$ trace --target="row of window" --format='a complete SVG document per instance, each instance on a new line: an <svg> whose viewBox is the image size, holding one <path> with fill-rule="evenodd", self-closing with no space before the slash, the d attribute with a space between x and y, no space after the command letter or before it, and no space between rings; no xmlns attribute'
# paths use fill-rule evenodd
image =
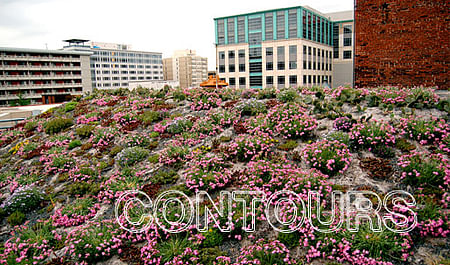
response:
<svg viewBox="0 0 450 265"><path fill-rule="evenodd" d="M322 43L331 44L331 36L332 22L313 13L304 9L290 9L286 11L267 12L258 16L241 16L230 18L217 20L217 42L219 45L233 43L244 43L246 40L246 34L248 34L248 42L251 44L260 44L261 41L270 40L296 38L302 38ZM248 31L245 31L245 22L246 18L248 25Z"/></svg>
<svg viewBox="0 0 450 265"><path fill-rule="evenodd" d="M163 74L163 71L142 71L120 71L120 74L128 75L129 74ZM111 74L118 75L119 73L119 71L111 71L107 70L99 71L101 70L97 70L95 71L91 71L92 74L102 74L106 75Z"/></svg>
<svg viewBox="0 0 450 265"><path fill-rule="evenodd" d="M155 77L149 76L143 76L135 77L137 76L133 76L131 77L120 77L122 78L116 77L100 77L92 78L92 81L96 81L98 82L105 81L109 81L114 80L112 81L123 80L157 80L161 78L158 76L153 76Z"/></svg>
<svg viewBox="0 0 450 265"><path fill-rule="evenodd" d="M290 45L288 48L288 60L286 63L285 52L285 46L281 46L277 47L276 63L274 64L274 47L267 47L265 50L265 57L266 61L265 70L270 71L274 70L274 65L276 65L276 70L294 70L298 68L297 64L298 60L297 45ZM313 70L332 71L332 52L322 49L303 45L303 69ZM236 67L235 51L228 51L228 72L232 73L237 71L242 72L246 72L245 50L238 50L238 55L237 70ZM249 59L252 60L256 59L261 60L262 58L262 48L249 48ZM249 62L248 66L250 73L261 73L263 67L262 62ZM219 52L219 73L225 73L227 70L225 60L225 52Z"/></svg>
<svg viewBox="0 0 450 265"><path fill-rule="evenodd" d="M162 58L162 55L158 54L138 53L130 52L126 52L106 51L98 51L94 50L94 55L92 56L106 56L121 57L140 58Z"/></svg>
<svg viewBox="0 0 450 265"><path fill-rule="evenodd" d="M333 27L333 57L335 58L339 58L339 28L340 24L334 24ZM352 25L344 25L343 28L344 32L343 39L343 43L344 47L347 47L352 46L352 37L353 39L352 32ZM346 55L348 56L348 53L346 54L344 53L344 59L350 59L351 57L351 51L350 53L350 57L345 58Z"/></svg>
<svg viewBox="0 0 450 265"><path fill-rule="evenodd" d="M110 62L129 63L149 64L162 64L162 60L160 59L156 59L152 60L148 59L131 59L121 58L115 59L117 58L101 57L103 58L95 57L91 57L91 61L94 62Z"/></svg>
<svg viewBox="0 0 450 265"><path fill-rule="evenodd" d="M265 87L272 87L275 85L274 81L277 80L276 84L278 88L282 88L287 86L296 86L300 85L297 75L292 75L286 76L283 75L279 76L265 76ZM303 75L303 81L302 85L322 85L326 83L331 84L332 80L332 77L327 75ZM238 86L241 87L246 87L247 83L247 77L240 77L237 79L232 77L228 79L229 87L234 87ZM262 86L264 84L262 83L263 77L261 76L252 76L248 79L250 79L250 87L258 86Z"/></svg>

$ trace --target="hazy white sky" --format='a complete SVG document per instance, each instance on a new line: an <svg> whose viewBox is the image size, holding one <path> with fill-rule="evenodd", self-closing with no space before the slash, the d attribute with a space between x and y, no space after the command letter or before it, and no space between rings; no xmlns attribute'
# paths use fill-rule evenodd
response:
<svg viewBox="0 0 450 265"><path fill-rule="evenodd" d="M208 57L209 69L213 70L215 62L214 33L214 25L213 18L218 17L292 6L307 5L324 13L348 10L353 9L353 0L308 0L298 1L286 0L256 1L234 0L215 1L199 0L186 1L178 0L147 1L139 0L0 0L0 47L45 48L47 43L48 49L58 49L63 47L62 39L77 38L88 39L92 41L131 44L134 50L162 52L164 57L170 57L175 49L191 49L196 50L198 55Z"/></svg>

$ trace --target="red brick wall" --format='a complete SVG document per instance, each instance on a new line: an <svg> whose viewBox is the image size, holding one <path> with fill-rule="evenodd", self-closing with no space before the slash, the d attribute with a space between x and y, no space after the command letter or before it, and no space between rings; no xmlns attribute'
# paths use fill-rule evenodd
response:
<svg viewBox="0 0 450 265"><path fill-rule="evenodd" d="M415 86L437 86L441 89L450 89L450 79L448 71L450 61L449 46L450 0L356 0L355 11L355 85L359 87L370 87L386 85Z"/></svg>

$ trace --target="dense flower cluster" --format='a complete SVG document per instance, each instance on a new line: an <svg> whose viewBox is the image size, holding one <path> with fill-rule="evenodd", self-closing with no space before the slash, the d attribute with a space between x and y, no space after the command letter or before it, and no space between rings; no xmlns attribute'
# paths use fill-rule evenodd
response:
<svg viewBox="0 0 450 265"><path fill-rule="evenodd" d="M370 150L377 146L391 146L395 144L395 129L390 125L382 121L371 121L373 122L359 123L355 124L351 129L349 134L351 142L355 147L360 148L366 148Z"/></svg>
<svg viewBox="0 0 450 265"><path fill-rule="evenodd" d="M433 118L430 120L425 120L416 118L412 119L403 118L401 121L401 127L402 129L401 134L405 135L411 139L416 140L422 145L431 144L438 144L450 134L450 125L444 120L440 120Z"/></svg>
<svg viewBox="0 0 450 265"><path fill-rule="evenodd" d="M53 222L53 225L58 226L66 226L66 227L78 225L83 223L95 216L95 215L100 208L100 204L94 202L93 198L79 198L70 204L59 209L55 211L54 215L51 218Z"/></svg>
<svg viewBox="0 0 450 265"><path fill-rule="evenodd" d="M198 157L197 161L192 161L190 166L185 173L186 182L186 186L197 191L200 190L213 190L217 188L223 187L230 181L231 177L231 172L226 167L224 160L214 155L208 154L199 158Z"/></svg>
<svg viewBox="0 0 450 265"><path fill-rule="evenodd" d="M353 121L349 118L345 116L344 117L340 117L334 120L333 124L333 128L337 130L341 130L342 131L347 132L351 129L353 125Z"/></svg>
<svg viewBox="0 0 450 265"><path fill-rule="evenodd" d="M277 264L281 265L292 264L296 264L295 259L291 258L289 249L283 244L277 240L269 241L264 240L266 239L259 239L255 244L248 247L244 247L241 251L242 254L237 258L237 264Z"/></svg>
<svg viewBox="0 0 450 265"><path fill-rule="evenodd" d="M322 140L308 145L302 150L303 157L307 163L313 168L315 168L326 174L331 176L340 173L342 174L349 166L351 161L351 157L350 152L346 145L337 141Z"/></svg>
<svg viewBox="0 0 450 265"><path fill-rule="evenodd" d="M282 105L276 107L268 113L268 119L275 125L274 130L281 135L286 138L296 138L305 137L311 134L313 130L317 127L317 120L307 114L305 109L297 104L293 104L284 106Z"/></svg>
<svg viewBox="0 0 450 265"><path fill-rule="evenodd" d="M226 148L228 156L234 156L240 161L249 161L254 159L268 156L272 149L274 145L275 140L266 134L262 134L258 135L240 135L235 138L234 142L226 145Z"/></svg>

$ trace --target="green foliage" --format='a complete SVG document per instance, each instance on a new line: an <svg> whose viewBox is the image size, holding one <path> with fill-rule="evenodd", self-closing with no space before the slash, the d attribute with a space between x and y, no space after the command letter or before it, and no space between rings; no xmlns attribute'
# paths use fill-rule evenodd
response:
<svg viewBox="0 0 450 265"><path fill-rule="evenodd" d="M160 113L155 111L147 110L148 111L144 111L142 114L138 116L138 119L144 123L144 124L149 125L156 121L161 120Z"/></svg>
<svg viewBox="0 0 450 265"><path fill-rule="evenodd" d="M31 121L27 122L24 126L24 129L27 131L34 131L38 125L38 122L36 121Z"/></svg>
<svg viewBox="0 0 450 265"><path fill-rule="evenodd" d="M109 153L110 156L113 157L115 156L123 150L123 147L117 145L113 147L112 147Z"/></svg>
<svg viewBox="0 0 450 265"><path fill-rule="evenodd" d="M289 248L292 248L299 245L300 241L300 235L298 231L295 231L291 233L285 233L279 232L278 235L278 240Z"/></svg>
<svg viewBox="0 0 450 265"><path fill-rule="evenodd" d="M19 211L14 211L9 217L8 215L7 222L12 226L14 226L22 224L25 220L25 214Z"/></svg>
<svg viewBox="0 0 450 265"><path fill-rule="evenodd" d="M286 151L288 151L296 148L298 145L297 141L293 140L290 140L286 141L283 145L282 143L279 147L278 145L278 149Z"/></svg>
<svg viewBox="0 0 450 265"><path fill-rule="evenodd" d="M71 184L70 184L65 188L65 192L69 194L69 195L76 196L80 195L80 196L88 194L95 195L100 191L100 184L96 183L80 182L75 182Z"/></svg>
<svg viewBox="0 0 450 265"><path fill-rule="evenodd" d="M123 167L127 166L131 166L137 163L138 162L143 161L149 155L149 151L141 147L137 146L134 147L126 148L119 153L116 158L117 162Z"/></svg>
<svg viewBox="0 0 450 265"><path fill-rule="evenodd" d="M153 164L155 164L159 162L159 156L160 158L159 154L155 154L151 156L148 158L148 161Z"/></svg>
<svg viewBox="0 0 450 265"><path fill-rule="evenodd" d="M74 124L73 123L72 119L64 118L54 118L46 123L45 126L45 132L48 134L54 134L58 133L63 130L72 126Z"/></svg>
<svg viewBox="0 0 450 265"><path fill-rule="evenodd" d="M70 142L68 147L69 149L73 149L82 145L81 141L77 139L75 140L74 140Z"/></svg>
<svg viewBox="0 0 450 265"><path fill-rule="evenodd" d="M151 177L151 181L152 183L163 184L171 184L175 183L178 179L179 177L176 171L172 170L167 171L161 170L159 170L156 174Z"/></svg>
<svg viewBox="0 0 450 265"><path fill-rule="evenodd" d="M350 139L348 134L344 132L340 131L332 131L334 132L330 132L325 138L331 141L333 141L335 140L340 142L348 146L350 145Z"/></svg>
<svg viewBox="0 0 450 265"><path fill-rule="evenodd" d="M173 98L178 101L182 101L186 99L186 95L183 93L182 89L175 89L172 93Z"/></svg>
<svg viewBox="0 0 450 265"><path fill-rule="evenodd" d="M2 204L2 208L7 213L12 213L16 211L27 212L35 209L39 207L42 201L44 201L46 197L45 194L40 191L34 187L25 187L23 188L19 188L14 191L14 193L9 196Z"/></svg>
<svg viewBox="0 0 450 265"><path fill-rule="evenodd" d="M165 240L161 242L157 245L157 249L159 250L158 256L161 257L161 263L164 264L168 262L172 261L175 256L182 255L185 250L187 247L191 247L191 244L187 237L183 237L179 236L176 235L171 237L167 240Z"/></svg>
<svg viewBox="0 0 450 265"><path fill-rule="evenodd" d="M75 109L78 104L78 102L72 102L74 101L70 102L69 102L65 104L64 108L65 112L69 112Z"/></svg>
<svg viewBox="0 0 450 265"><path fill-rule="evenodd" d="M376 155L377 157L386 158L388 159L391 158L395 157L395 150L392 148L387 146L381 145L377 145L379 146L375 146L372 150L372 153Z"/></svg>
<svg viewBox="0 0 450 265"><path fill-rule="evenodd" d="M85 125L81 127L76 129L76 134L81 138L86 138L92 135L93 131L95 128L95 126L89 125Z"/></svg>
<svg viewBox="0 0 450 265"><path fill-rule="evenodd" d="M261 113L265 113L267 112L267 108L265 104L259 101L253 100L255 99L252 99L241 102L238 106L237 104L236 108L241 114L242 115L247 115L254 116Z"/></svg>
<svg viewBox="0 0 450 265"><path fill-rule="evenodd" d="M265 88L258 90L257 98L260 99L272 99L276 97L277 97L276 92L277 91L273 88Z"/></svg>
<svg viewBox="0 0 450 265"><path fill-rule="evenodd" d="M220 256L225 256L228 254L224 252L223 252L217 247L213 248L204 248L200 249L199 258L199 264L214 264L215 261L216 263L216 258Z"/></svg>
<svg viewBox="0 0 450 265"><path fill-rule="evenodd" d="M286 90L282 90L278 95L277 93L277 99L283 103L290 102L294 101L297 97L298 95L296 91L292 89L284 89Z"/></svg>
<svg viewBox="0 0 450 265"><path fill-rule="evenodd" d="M403 138L399 138L397 139L396 140L395 147L401 151L404 152L408 152L415 149L415 146L411 143L405 139Z"/></svg>
<svg viewBox="0 0 450 265"><path fill-rule="evenodd" d="M211 228L206 232L202 233L203 236L205 236L205 238L202 243L202 246L209 248L210 247L215 247L221 245L224 239L222 234L219 230L218 228Z"/></svg>
<svg viewBox="0 0 450 265"><path fill-rule="evenodd" d="M191 129L193 125L192 121L191 121L188 119L175 119L177 120L173 120L169 126L168 125L167 131L172 134L179 134L183 132L185 132Z"/></svg>

